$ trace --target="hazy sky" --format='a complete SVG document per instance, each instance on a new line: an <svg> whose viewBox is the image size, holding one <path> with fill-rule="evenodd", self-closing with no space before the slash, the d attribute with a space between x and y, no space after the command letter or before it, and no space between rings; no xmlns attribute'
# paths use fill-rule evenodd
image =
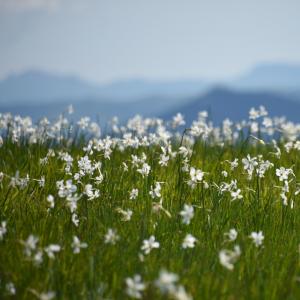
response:
<svg viewBox="0 0 300 300"><path fill-rule="evenodd" d="M74 74L93 81L102 82L123 78L140 77L163 79L182 78L224 78L238 74L258 63L268 61L293 62L300 63L300 0L251 0L245 1L217 0L147 0L0 0L0 79L12 72L18 72L29 69L39 69Z"/></svg>

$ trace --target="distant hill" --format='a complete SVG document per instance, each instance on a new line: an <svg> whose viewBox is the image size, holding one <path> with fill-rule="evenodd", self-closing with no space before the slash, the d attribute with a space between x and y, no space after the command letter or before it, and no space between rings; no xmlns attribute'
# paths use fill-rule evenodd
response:
<svg viewBox="0 0 300 300"><path fill-rule="evenodd" d="M97 120L103 125L114 116L118 116L120 121L123 122L137 114L147 117L160 117L166 120L170 120L178 111L184 115L188 125L197 118L198 111L207 110L210 115L210 119L217 125L226 118L236 121L248 118L248 112L251 107L257 107L264 104L271 116L286 116L290 121L300 122L300 103L270 92L246 92L229 90L228 88L218 87L203 95L186 99L184 103L174 102L172 98L166 97L153 97L145 98L139 101L114 103L109 101L100 102L94 99L84 99L74 104L75 113L70 117L75 120L83 116L90 116L93 120ZM42 117L46 116L52 120L56 118L61 113L65 111L70 102L62 102L56 103L29 104L5 105L0 105L0 112L10 112L14 114L19 114L23 116L31 116L35 121Z"/></svg>
<svg viewBox="0 0 300 300"><path fill-rule="evenodd" d="M49 73L40 71L29 71L21 74L10 76L0 82L0 104L11 103L25 104L38 103L38 104L55 101L58 102L68 101L73 103L80 100L89 98L97 99L100 101L133 101L153 96L172 97L177 100L180 97L189 97L200 93L209 85L199 80L157 81L151 80L133 79L123 80L103 85L92 84L76 77L59 75Z"/></svg>
<svg viewBox="0 0 300 300"><path fill-rule="evenodd" d="M290 92L300 91L300 65L284 64L270 64L264 64L258 65L251 70L247 73L241 76L228 85L234 88L253 90L258 90Z"/></svg>
<svg viewBox="0 0 300 300"><path fill-rule="evenodd" d="M97 93L97 87L94 86L77 78L69 76L54 75L49 73L38 71L30 71L17 75L13 75L4 80L0 81L0 103L24 103L41 103L49 101L55 101L63 99L66 99L75 101L83 97L92 96Z"/></svg>
<svg viewBox="0 0 300 300"><path fill-rule="evenodd" d="M233 80L216 83L206 80L192 80L187 79L177 80L158 80L136 79L119 80L108 84L98 84L89 82L73 76L52 73L40 71L29 71L19 74L12 75L3 80L0 80L0 104L34 104L38 104L50 102L76 102L85 99L92 99L105 102L110 101L120 102L121 101L135 101L147 98L154 97L173 98L175 102L184 102L184 99L199 95L207 91L217 84L221 84L231 89L240 90L263 91L271 91L284 94L300 102L300 65L282 64L260 64L248 72Z"/></svg>
<svg viewBox="0 0 300 300"><path fill-rule="evenodd" d="M165 81L137 79L122 80L103 85L91 83L72 76L59 75L38 71L32 71L10 76L0 82L0 112L9 112L22 115L30 115L36 120L41 117L45 116L53 118L63 111L69 104L73 104L75 108L74 118L88 115L94 118L99 117L102 123L116 115L124 120L138 113L144 116L161 116L165 118L170 118L177 112L182 112L189 121L197 117L197 112L201 110L209 110L214 121L219 122L227 117L236 120L247 117L248 110L253 106L265 105L272 115L286 115L289 119L300 122L300 66L284 64L264 64L258 66L248 73L234 80L222 83L222 87L204 80L175 80Z"/></svg>
<svg viewBox="0 0 300 300"><path fill-rule="evenodd" d="M130 101L143 99L144 98L157 96L158 97L168 97L172 98L176 100L180 98L187 98L198 94L208 90L211 85L208 81L196 80L191 79L191 80L186 79L178 80L159 80L133 79L124 80L116 81L110 84L104 85L101 88L101 95L114 100L125 100Z"/></svg>
<svg viewBox="0 0 300 300"><path fill-rule="evenodd" d="M233 91L226 88L215 88L206 94L195 98L188 103L177 107L161 115L165 119L169 119L178 112L181 112L185 117L188 124L191 124L191 121L196 119L199 111L206 110L209 112L211 120L218 124L226 118L229 118L234 121L237 121L248 118L248 112L251 107L257 107L260 105L264 105L272 116L285 116L290 120L300 122L300 103L290 100L289 99L271 92L253 92Z"/></svg>

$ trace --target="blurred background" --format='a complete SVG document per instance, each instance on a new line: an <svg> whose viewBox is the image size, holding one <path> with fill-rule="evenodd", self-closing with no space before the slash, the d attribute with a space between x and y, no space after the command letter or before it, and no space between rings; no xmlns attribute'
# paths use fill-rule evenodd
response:
<svg viewBox="0 0 300 300"><path fill-rule="evenodd" d="M217 123L227 117L233 120L239 120L247 117L248 111L252 106L264 105L273 117L284 115L292 121L300 121L300 0L254 0L250 1L236 0L217 1L187 0L0 0L0 112L10 112L24 116L30 115L35 121L44 116L53 119L71 103L74 108L74 119L86 115L103 123L116 114L122 122L138 113L145 117L154 116L168 119L178 112L182 113L188 122L196 118L198 111L208 110L213 121Z"/></svg>

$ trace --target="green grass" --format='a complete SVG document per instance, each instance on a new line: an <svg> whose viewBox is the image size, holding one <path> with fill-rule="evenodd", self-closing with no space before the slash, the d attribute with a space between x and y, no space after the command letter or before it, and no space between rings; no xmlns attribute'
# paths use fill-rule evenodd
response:
<svg viewBox="0 0 300 300"><path fill-rule="evenodd" d="M58 158L58 151L66 151L74 158L72 174L78 170L77 161L85 154L80 144L52 146L57 156L51 157L44 167L38 161L46 155L49 147L42 145L18 144L6 139L0 150L0 171L6 174L0 184L0 222L7 220L7 233L0 242L0 299L35 299L35 293L54 291L57 299L127 299L125 279L139 273L148 286L143 293L143 299L168 299L153 285L162 269L178 274L179 282L194 299L300 299L300 269L299 258L300 228L300 211L299 196L295 196L296 180L299 176L299 150L286 153L281 143L282 156L278 158L271 153L275 149L270 145L254 145L242 143L222 147L205 144L199 141L194 145L189 165L206 172L203 179L210 185L206 190L201 182L192 190L187 183L190 174L181 171L182 157L178 155L170 160L167 167L161 167L158 163L161 150L159 146L128 148L123 151L114 148L109 159L105 159L102 152L95 151L89 158L102 163L101 170L105 179L98 186L101 196L89 202L84 195L78 202L77 214L80 221L78 228L72 223L71 214L65 199L59 197L56 182L73 178L64 171L65 163ZM58 244L63 248L50 260L44 252L42 263L38 267L25 255L23 243L31 233L39 238L38 248L42 249L51 244ZM248 154L252 157L260 154L275 165L265 173L265 178L258 178L256 174L249 181L240 160ZM280 195L280 189L273 186L282 186L274 172L281 166L288 168L292 166L296 177L291 176L290 190L287 194L289 203L294 199L294 208L283 205ZM241 253L231 272L219 263L219 252L223 249L233 249L234 245L240 245ZM156 213L152 210L152 203L160 200L150 198L149 191L156 181L162 182L163 207L171 213L170 219L164 212ZM232 201L229 193L220 194L214 184L220 185L223 181L228 182L236 178L238 187L242 190L243 199ZM146 162L152 167L149 176L143 178L131 164L131 154L141 155L143 151L147 157ZM143 240L148 239L152 234L160 244L160 248L154 249L141 261L139 257ZM193 204L196 214L189 225L183 224L179 213L185 204ZM29 175L30 181L24 189L11 186L9 176L14 176L18 169L21 178ZM78 254L74 254L71 245L74 234L89 245ZM182 249L181 243L188 232L199 240L193 249ZM109 228L115 229L120 238L115 245L105 243L104 237ZM252 232L261 230L265 237L262 247L256 247L249 236ZM131 221L124 222L117 211L117 207L133 210ZM76 183L79 193L83 192L85 184L91 183L96 187L93 180L94 176L84 176L80 183ZM230 243L223 234L234 228L239 232L236 241ZM6 288L8 282L14 282L17 294L11 297ZM226 160L231 160L239 158L239 166L232 172ZM46 199L50 193L55 197L55 208L48 210L49 204ZM129 200L129 193L134 188L140 190L136 200ZM45 175L45 186L41 188L36 180ZM125 173L122 162L127 162L129 170ZM229 173L225 179L221 173L224 169ZM172 150L177 152L179 145L175 144Z"/></svg>

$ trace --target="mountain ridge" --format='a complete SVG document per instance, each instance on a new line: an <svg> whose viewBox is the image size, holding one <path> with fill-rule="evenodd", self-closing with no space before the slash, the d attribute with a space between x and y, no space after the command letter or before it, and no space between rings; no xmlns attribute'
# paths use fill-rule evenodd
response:
<svg viewBox="0 0 300 300"><path fill-rule="evenodd" d="M24 102L39 103L39 101L59 101L63 100L74 101L79 101L86 98L97 98L101 101L134 101L144 97L155 96L167 96L176 98L181 97L190 96L198 93L205 88L206 84L200 80L169 80L164 81L132 78L134 79L119 80L105 84L97 84L86 81L74 76L58 74L36 70L32 70L18 74L14 74L0 81L0 104L13 102L21 104Z"/></svg>
<svg viewBox="0 0 300 300"><path fill-rule="evenodd" d="M201 79L154 80L142 78L134 78L114 81L110 83L102 84L92 83L86 80L81 79L73 75L63 74L59 74L37 70L31 70L18 74L14 74L0 81L0 103L36 103L65 100L70 102L77 101L88 98L96 98L100 101L116 101L114 102L126 101L130 102L144 98L158 96L171 97L175 100L181 101L185 98L189 98L208 91L217 85L223 85L235 90L251 91L255 90L264 91L273 91L294 96L294 100L300 100L300 64L268 63L260 64L231 80L217 81Z"/></svg>
<svg viewBox="0 0 300 300"><path fill-rule="evenodd" d="M177 106L176 108L162 114L161 117L165 119L169 119L178 112L183 114L188 124L190 124L193 120L197 119L197 113L200 111L205 110L209 111L212 121L219 123L225 119L228 118L234 121L238 121L248 118L248 113L251 107L257 107L261 105L265 106L271 116L285 116L290 120L299 122L300 106L299 102L291 100L283 95L272 92L258 91L240 91L232 90L227 87L217 87L204 94L197 97L185 104Z"/></svg>

